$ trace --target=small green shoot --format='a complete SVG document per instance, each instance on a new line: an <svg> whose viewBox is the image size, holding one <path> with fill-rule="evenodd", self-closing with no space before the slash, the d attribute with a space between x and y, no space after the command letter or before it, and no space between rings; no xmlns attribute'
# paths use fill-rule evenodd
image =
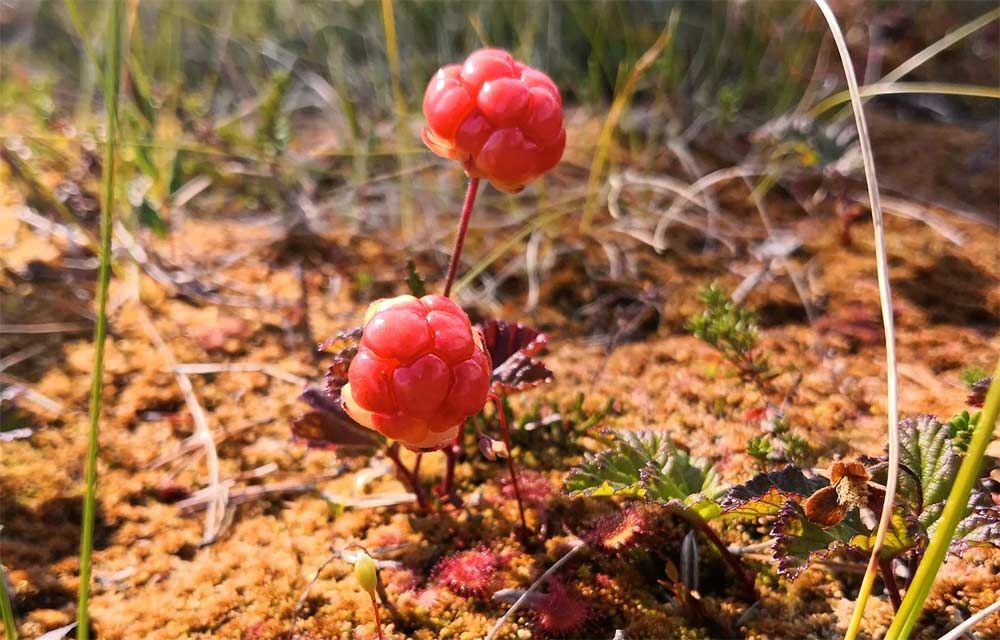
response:
<svg viewBox="0 0 1000 640"><path fill-rule="evenodd" d="M714 348L739 370L740 374L751 381L763 391L768 388L766 382L776 374L772 369L766 356L760 352L760 340L759 331L754 314L746 308L731 301L729 297L717 283L712 283L703 289L699 297L705 305L705 310L689 320L687 327L698 338Z"/></svg>

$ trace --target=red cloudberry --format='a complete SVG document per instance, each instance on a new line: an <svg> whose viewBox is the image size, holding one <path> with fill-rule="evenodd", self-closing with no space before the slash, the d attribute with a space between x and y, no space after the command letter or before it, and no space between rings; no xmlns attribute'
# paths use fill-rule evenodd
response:
<svg viewBox="0 0 1000 640"><path fill-rule="evenodd" d="M447 297L431 295L420 298L405 295L374 302L366 312L360 346L348 369L348 383L341 389L344 408L357 422L413 449L430 450L441 448L454 440L462 423L469 417L479 412L486 402L492 368L488 353L484 350L480 334L473 329L465 312Z"/></svg>
<svg viewBox="0 0 1000 640"><path fill-rule="evenodd" d="M562 157L566 140L563 124L562 99L558 88L546 74L515 60L508 52L498 49L482 49L471 54L462 65L449 65L441 68L430 81L424 96L423 109L427 123L422 135L424 141L433 152L445 158L460 160L471 177L487 179L499 189L515 192L556 165Z"/></svg>

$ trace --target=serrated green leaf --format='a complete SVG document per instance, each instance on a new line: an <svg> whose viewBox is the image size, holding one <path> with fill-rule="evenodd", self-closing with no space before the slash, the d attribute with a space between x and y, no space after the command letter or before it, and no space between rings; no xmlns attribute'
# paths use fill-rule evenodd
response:
<svg viewBox="0 0 1000 640"><path fill-rule="evenodd" d="M920 506L922 512L926 512L926 508L942 501L947 497L961 461L960 456L953 446L948 425L942 423L932 416L925 415L901 420L899 424L900 448L900 462L915 474L916 478L906 473L900 475L898 495L912 504ZM932 524L921 517L921 523L926 527Z"/></svg>
<svg viewBox="0 0 1000 640"><path fill-rule="evenodd" d="M796 501L789 500L779 511L771 532L774 539L772 550L778 562L778 573L790 579L794 579L813 563L843 551L870 552L876 532L866 529L856 511L850 514L833 527L822 527L808 519L803 508ZM880 558L887 559L895 557L916 546L921 540L916 523L900 511L894 514L880 553Z"/></svg>
<svg viewBox="0 0 1000 640"><path fill-rule="evenodd" d="M663 504L676 500L707 520L721 513L716 498L725 490L712 466L676 448L664 433L656 432L623 432L614 433L613 447L599 454L588 456L584 462L571 470L566 479L564 487L569 495L606 496L616 495L641 498Z"/></svg>
<svg viewBox="0 0 1000 640"><path fill-rule="evenodd" d="M923 539L918 526L911 517L907 517L901 511L896 511L893 515L880 551L880 556L885 559L894 557L916 546ZM850 546L855 547L867 553L871 553L876 536L876 531L862 532L851 537L849 541Z"/></svg>
<svg viewBox="0 0 1000 640"><path fill-rule="evenodd" d="M780 471L759 474L746 483L731 487L722 499L721 504L724 515L736 517L756 517L777 515L788 500L800 502L820 489L829 485L829 480L821 477L807 477L799 467L789 465Z"/></svg>
<svg viewBox="0 0 1000 640"><path fill-rule="evenodd" d="M970 507L968 515L960 521L952 540L951 548L952 552L960 556L971 547L982 547L987 546L1000 547L1000 505L995 504L990 494L984 490L976 490L970 498Z"/></svg>

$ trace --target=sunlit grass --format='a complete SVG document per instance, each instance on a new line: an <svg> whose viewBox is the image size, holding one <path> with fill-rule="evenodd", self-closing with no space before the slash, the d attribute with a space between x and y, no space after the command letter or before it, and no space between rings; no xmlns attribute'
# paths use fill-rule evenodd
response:
<svg viewBox="0 0 1000 640"><path fill-rule="evenodd" d="M115 201L116 176L118 157L118 103L122 54L123 0L110 0L106 38L107 48L105 53L103 70L106 136L102 167L101 220L99 255L100 262L97 282L93 364L88 419L88 436L80 552L79 585L77 612L77 640L86 640L89 636L89 603L96 510L97 469L99 449L99 427L102 403L104 355L107 332L107 307L111 265L112 218Z"/></svg>
<svg viewBox="0 0 1000 640"><path fill-rule="evenodd" d="M4 624L6 640L16 640L17 636L17 632L10 595L7 586L7 572L0 561L0 614Z"/></svg>

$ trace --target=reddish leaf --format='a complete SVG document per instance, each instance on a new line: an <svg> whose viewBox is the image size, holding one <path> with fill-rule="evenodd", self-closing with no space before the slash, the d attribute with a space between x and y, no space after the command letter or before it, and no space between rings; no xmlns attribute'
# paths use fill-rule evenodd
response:
<svg viewBox="0 0 1000 640"><path fill-rule="evenodd" d="M970 406L982 408L984 403L986 395L989 387L992 382L992 377L986 377L976 381L972 386L967 401Z"/></svg>
<svg viewBox="0 0 1000 640"><path fill-rule="evenodd" d="M513 323L501 320L492 319L478 325L482 331L486 349L490 355L495 369L516 353L521 352L528 356L536 355L548 341L547 335L520 323Z"/></svg>
<svg viewBox="0 0 1000 640"><path fill-rule="evenodd" d="M476 326L482 331L485 348L490 354L493 365L492 388L497 394L507 394L523 391L552 380L554 375L543 362L532 357L540 351L548 341L547 335L525 325L492 319Z"/></svg>
<svg viewBox="0 0 1000 640"><path fill-rule="evenodd" d="M494 391L501 394L507 394L524 391L539 385L552 381L553 374L544 363L521 352L515 352L506 362L494 368L492 379L492 386Z"/></svg>
<svg viewBox="0 0 1000 640"><path fill-rule="evenodd" d="M378 435L354 421L343 409L338 398L333 398L316 389L307 389L299 398L314 409L293 419L292 432L295 439L302 440L311 448L370 448L378 442Z"/></svg>

